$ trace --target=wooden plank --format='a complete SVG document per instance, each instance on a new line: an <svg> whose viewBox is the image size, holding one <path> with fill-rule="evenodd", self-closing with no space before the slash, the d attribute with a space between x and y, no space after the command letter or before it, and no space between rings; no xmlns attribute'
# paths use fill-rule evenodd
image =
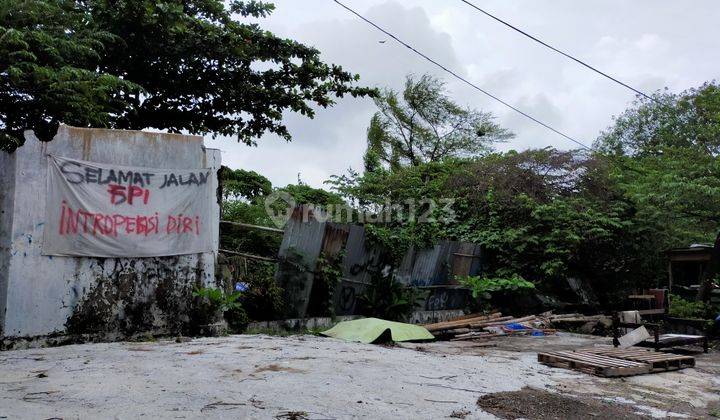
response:
<svg viewBox="0 0 720 420"><path fill-rule="evenodd" d="M275 258L266 257L234 251L222 249L219 249L219 252L222 253L228 254L235 255L251 259L259 260L269 262L275 262L279 261Z"/></svg>
<svg viewBox="0 0 720 420"><path fill-rule="evenodd" d="M638 312L641 316L644 315L662 315L666 313L666 309L640 309L642 310L638 310Z"/></svg>
<svg viewBox="0 0 720 420"><path fill-rule="evenodd" d="M504 317L484 322L470 324L470 328L479 328L491 326L500 326L509 324L514 323L519 323L531 321L536 320L537 317L533 315L520 318ZM508 318L510 319L503 319Z"/></svg>
<svg viewBox="0 0 720 420"><path fill-rule="evenodd" d="M489 322L498 322L501 320L505 320L512 319L511 315L504 317L496 317L492 318L488 317L480 317L467 319L456 321L451 321L429 324L424 325L422 326L431 332L451 329L462 328L471 328L475 325L477 325Z"/></svg>
<svg viewBox="0 0 720 420"><path fill-rule="evenodd" d="M453 322L466 320L474 318L486 318L491 319L498 318L502 316L502 312L494 312L489 314L477 313L473 313L453 318L443 322Z"/></svg>
<svg viewBox="0 0 720 420"><path fill-rule="evenodd" d="M227 224L240 227L242 228L258 230L277 233L284 233L284 230L270 227L255 225L231 221L221 220L220 223Z"/></svg>
<svg viewBox="0 0 720 420"><path fill-rule="evenodd" d="M633 362L600 355L594 355L568 351L564 351L558 352L551 353L566 357L584 361L598 365L596 366L611 367L638 366L638 362Z"/></svg>
<svg viewBox="0 0 720 420"><path fill-rule="evenodd" d="M476 311L476 313L459 316L442 322L437 322L437 324L443 324L441 323L451 322L464 321L469 319L478 318L486 318L488 319L499 318L502 316L502 312L494 312L487 314L482 314ZM428 324L431 325L433 324Z"/></svg>
<svg viewBox="0 0 720 420"><path fill-rule="evenodd" d="M596 363L601 366L614 367L632 366L636 366L637 362L629 361L612 357L594 354L590 354L575 352L557 352L558 354L562 354L567 357L576 358L580 360L584 360L589 362Z"/></svg>
<svg viewBox="0 0 720 420"><path fill-rule="evenodd" d="M637 348L627 348L627 349L607 347L599 347L597 348L583 349L584 353L590 353L603 355L633 361L651 364L653 372L682 369L695 366L695 359L691 356L662 353L650 350Z"/></svg>
<svg viewBox="0 0 720 420"><path fill-rule="evenodd" d="M606 366L612 362L605 360L600 363L594 361L576 352L551 352L549 353L538 353L538 361L549 366L567 368L577 370L595 375L608 377L629 376L648 373L650 372L650 365L645 363L634 363L627 366Z"/></svg>
<svg viewBox="0 0 720 420"><path fill-rule="evenodd" d="M595 374L602 376L627 376L646 373L649 373L649 365L640 363L637 363L626 366L598 366L592 362L581 360L579 361L575 361L575 364L581 363L590 367L595 366Z"/></svg>

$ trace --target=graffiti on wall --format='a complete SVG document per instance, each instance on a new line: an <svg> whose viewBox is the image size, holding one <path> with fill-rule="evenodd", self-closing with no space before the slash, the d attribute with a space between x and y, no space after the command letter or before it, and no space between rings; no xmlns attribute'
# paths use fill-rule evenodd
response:
<svg viewBox="0 0 720 420"><path fill-rule="evenodd" d="M112 257L138 257L200 253L212 251L211 208L214 193L209 182L212 170L205 168L190 170L171 170L107 165L52 156L48 156L48 177L46 210L47 224L44 230L43 254Z"/></svg>

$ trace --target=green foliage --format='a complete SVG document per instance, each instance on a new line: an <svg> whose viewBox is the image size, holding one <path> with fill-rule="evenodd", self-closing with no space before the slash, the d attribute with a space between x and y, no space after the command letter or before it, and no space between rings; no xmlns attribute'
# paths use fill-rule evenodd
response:
<svg viewBox="0 0 720 420"><path fill-rule="evenodd" d="M321 208L327 209L330 206L345 205L345 202L340 195L320 188L315 188L300 182L299 184L290 184L282 188L278 189L278 191L288 193L295 201L297 205L306 204L313 204Z"/></svg>
<svg viewBox="0 0 720 420"><path fill-rule="evenodd" d="M254 320L261 320L276 319L280 318L284 308L283 292L282 288L277 285L274 278L276 268L275 264L259 261L247 260L244 273L235 280L247 283L248 289L243 294L243 306L249 319Z"/></svg>
<svg viewBox="0 0 720 420"><path fill-rule="evenodd" d="M645 252L652 230L637 214L637 209L612 176L609 163L601 156L578 151L563 151L547 148L520 152L493 153L473 159L451 159L401 168L395 171L382 170L336 177L332 181L334 188L348 199L370 208L414 199L417 204L424 198L453 200L451 207L437 206L427 224L408 219L408 211L395 212L391 222L366 227L369 238L392 252L397 262L410 246L428 247L441 238L478 243L485 248L484 273L489 278L519 276L534 279L539 288L550 288L569 275L590 280L600 294L612 301L621 297L621 289L629 284L636 286L653 283L663 267L658 262L662 254Z"/></svg>
<svg viewBox="0 0 720 420"><path fill-rule="evenodd" d="M277 233L239 227L228 224L221 224L220 241L220 248L267 257L276 257L283 236ZM223 206L223 220L231 221L269 227L276 227L267 214L263 205L255 201L248 202L238 201L224 201Z"/></svg>
<svg viewBox="0 0 720 420"><path fill-rule="evenodd" d="M338 255L331 257L322 252L317 260L316 271L311 292L310 305L307 311L310 316L335 316L335 311L334 292L341 281L343 272L342 267L344 256L344 251Z"/></svg>
<svg viewBox="0 0 720 420"><path fill-rule="evenodd" d="M420 306L418 302L420 298L417 289L403 285L393 279L392 276L385 276L380 273L374 273L371 284L367 288L358 298L358 309L360 313L366 316L395 321L404 321L414 310Z"/></svg>
<svg viewBox="0 0 720 420"><path fill-rule="evenodd" d="M38 137L45 142L51 140L60 122L81 126L108 126L113 116L123 112L123 96L132 92L138 95L143 93L142 87L122 75L100 70L107 45L121 43L119 36L99 25L94 16L81 9L84 5L70 0L2 0L0 7L0 150L11 151L23 143L23 129L34 128Z"/></svg>
<svg viewBox="0 0 720 420"><path fill-rule="evenodd" d="M424 246L432 245L436 240L447 232L447 228L454 224L454 206L442 201L443 198L453 198L447 191L446 183L451 175L462 171L464 160L447 159L442 162L434 162L412 166L401 167L394 171L381 169L361 175L355 172L345 175L332 177L328 184L347 200L358 204L357 209L366 214L375 215L379 222L365 225L368 240L391 252L394 261L398 262L411 245ZM436 200L432 206L428 199Z"/></svg>
<svg viewBox="0 0 720 420"><path fill-rule="evenodd" d="M638 216L644 220L647 228L651 229L657 251L696 242L712 242L717 233L720 217L720 161L715 157L690 149L666 148L663 154L658 156L645 156L633 158L622 158L630 170L614 173L620 187L635 204Z"/></svg>
<svg viewBox="0 0 720 420"><path fill-rule="evenodd" d="M534 284L524 279L519 274L504 278L491 278L475 276L467 276L458 278L459 283L471 289L474 298L483 297L491 294L494 292L507 292L514 293L526 291L535 288Z"/></svg>
<svg viewBox="0 0 720 420"><path fill-rule="evenodd" d="M639 156L662 155L668 148L693 150L707 155L718 156L720 152L720 86L714 81L678 94L666 92L655 94L652 100L644 98L638 100L635 105L616 118L614 125L604 132L597 141L596 146L608 153L619 155Z"/></svg>
<svg viewBox="0 0 720 420"><path fill-rule="evenodd" d="M193 292L193 296L204 300L213 308L223 313L233 309L236 309L242 306L239 300L241 296L241 293L237 292L230 294L225 294L221 289L213 288L204 288L196 288Z"/></svg>
<svg viewBox="0 0 720 420"><path fill-rule="evenodd" d="M426 74L418 78L408 76L401 97L396 91L386 90L376 98L375 102L379 110L372 118L367 134L368 143L367 152L364 159L366 171L372 172L385 165L393 171L405 165L417 165L427 162L436 162L451 157L472 156L486 151L491 143L511 138L513 134L493 123L493 115L459 106L450 99L445 90L444 83L438 79Z"/></svg>
<svg viewBox="0 0 720 420"><path fill-rule="evenodd" d="M664 93L655 96L656 101L641 100L615 120L615 124L597 140L597 147L614 155L613 160L618 163L611 174L625 195L636 205L639 217L646 221L655 238L654 242L663 247L684 246L691 242L709 242L716 236L720 219L720 164L718 157L720 151L720 88L714 81L678 94Z"/></svg>
<svg viewBox="0 0 720 420"><path fill-rule="evenodd" d="M272 184L267 178L253 171L248 171L241 169L237 169L233 170L223 165L218 172L218 177L222 185L224 199L228 200L229 198L238 199L252 200L256 198L269 195L272 191Z"/></svg>
<svg viewBox="0 0 720 420"><path fill-rule="evenodd" d="M76 125L131 129L157 128L177 132L233 136L247 144L255 144L257 138L268 131L289 140L291 136L282 119L284 111L296 112L312 118L317 108L332 106L335 97L374 95L374 90L355 86L358 76L347 72L339 66L323 63L316 49L288 39L280 38L256 24L238 20L237 16L260 18L268 16L274 6L260 1L236 1L227 5L219 0L162 1L136 0L121 1L93 0L0 0L0 114L2 119L0 146L3 150L13 150L23 142L22 129L33 128L41 140L50 141L60 122Z"/></svg>
<svg viewBox="0 0 720 420"><path fill-rule="evenodd" d="M393 209L392 221L368 228L370 238L400 256L412 245L425 247L442 238L478 243L484 246L484 276L491 278L507 278L516 275L532 279L538 289L552 289L568 277L582 278L594 287L603 305L619 303L627 290L648 287L666 278L663 250L696 242L711 242L720 227L720 89L714 81L679 94L659 93L654 101L642 100L620 116L595 144L600 152L560 151L550 148L532 150L488 153L471 157L447 158L437 162L408 162L381 145L393 144L388 137L389 122L379 113L371 122L365 174L353 172L331 178L332 187L360 209L380 212L390 206L412 200L449 198L455 201L449 210L434 211L430 223L417 223L407 216L407 208ZM407 120L413 112L401 114L400 124ZM397 96L385 109L399 102Z"/></svg>
<svg viewBox="0 0 720 420"><path fill-rule="evenodd" d="M196 300L195 322L200 325L210 324L216 322L218 316L222 316L227 320L230 327L237 331L241 331L246 326L248 321L241 302L242 293L236 292L227 295L223 290L216 288L203 287L194 289L193 294Z"/></svg>
<svg viewBox="0 0 720 420"><path fill-rule="evenodd" d="M256 172L239 169L235 170L223 166L218 174L222 187L222 220L269 227L276 227L265 209L264 200L272 191L272 185L268 179ZM276 256L283 236L275 233L242 228L228 224L221 224L220 240L221 248L262 256L271 257Z"/></svg>
<svg viewBox="0 0 720 420"><path fill-rule="evenodd" d="M650 239L647 251L650 255L659 255L664 249L681 246L696 242L713 242L720 227L720 159L720 87L714 81L678 94L665 93L656 95L656 101L642 100L617 118L614 126L602 135L596 145L610 155L617 164L612 174L620 189L634 204L646 234ZM706 298L711 287L710 281L717 273L720 262L714 257L705 274L699 296Z"/></svg>
<svg viewBox="0 0 720 420"><path fill-rule="evenodd" d="M670 295L670 301L669 314L674 317L693 319L713 319L718 315L711 305L698 301L692 301L686 300L676 295Z"/></svg>

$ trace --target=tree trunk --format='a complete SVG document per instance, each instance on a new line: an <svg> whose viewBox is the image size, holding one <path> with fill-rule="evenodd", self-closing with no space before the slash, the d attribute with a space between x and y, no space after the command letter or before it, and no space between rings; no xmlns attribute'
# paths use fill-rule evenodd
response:
<svg viewBox="0 0 720 420"><path fill-rule="evenodd" d="M704 302L708 301L713 288L713 284L720 270L720 231L716 237L708 266L706 270L704 271L697 297L698 300Z"/></svg>

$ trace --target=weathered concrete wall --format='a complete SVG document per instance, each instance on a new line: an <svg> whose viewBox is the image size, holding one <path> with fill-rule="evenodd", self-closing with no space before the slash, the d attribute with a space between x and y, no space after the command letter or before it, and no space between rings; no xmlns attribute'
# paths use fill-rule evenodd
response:
<svg viewBox="0 0 720 420"><path fill-rule="evenodd" d="M3 183L0 189L0 337L3 336L6 307L6 300L8 281L10 254L14 208L14 202L15 186L14 182L15 168L15 160L8 153L0 153L0 179Z"/></svg>
<svg viewBox="0 0 720 420"><path fill-rule="evenodd" d="M213 204L213 224L214 252L200 254L153 258L89 258L41 256L47 174L46 154L51 154L102 163L161 168L188 168L211 167L217 170L221 164L219 150L204 149L202 137L148 132L74 128L62 125L55 139L48 143L39 142L31 131L26 132L26 144L14 153L0 155L0 174L2 178L0 236L0 338L32 337L59 334L106 334L127 335L142 331L178 331L187 321L193 287L213 283L218 240L219 205ZM217 188L217 176L212 176L213 188Z"/></svg>

